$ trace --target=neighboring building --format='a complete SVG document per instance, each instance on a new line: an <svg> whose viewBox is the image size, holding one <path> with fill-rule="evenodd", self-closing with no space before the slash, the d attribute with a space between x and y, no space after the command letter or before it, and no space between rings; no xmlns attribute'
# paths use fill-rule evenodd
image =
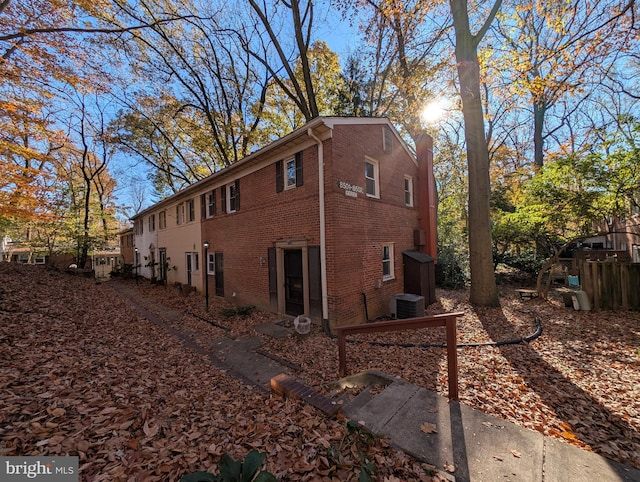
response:
<svg viewBox="0 0 640 482"><path fill-rule="evenodd" d="M112 248L114 249L96 250L91 250L91 267L94 271L96 279L107 279L111 277L111 272L123 265L123 260L119 248Z"/></svg>
<svg viewBox="0 0 640 482"><path fill-rule="evenodd" d="M209 294L228 298L242 305L252 304L285 315L305 314L328 321L332 326L356 323L388 314L390 297L405 291L405 258L420 259L415 250L435 258L435 197L432 167L431 139L424 135L416 158L386 118L315 118L304 126L251 155L145 210L134 217L135 243L143 257L160 260L170 258L167 280L189 284L202 291L205 269L209 277ZM152 232L149 224L152 217L156 219ZM206 259L203 245L209 243ZM147 270L142 273L149 278L153 274Z"/></svg>
<svg viewBox="0 0 640 482"><path fill-rule="evenodd" d="M636 200L627 216L620 219L610 219L608 224L602 224L599 229L603 232L609 231L609 233L585 239L579 243L579 248L586 248L592 250L610 250L621 253L618 257L620 261L628 261L629 259L634 263L640 263L640 208Z"/></svg>
<svg viewBox="0 0 640 482"><path fill-rule="evenodd" d="M118 232L120 253L122 260L123 264L134 265L134 239L133 228L130 227L125 229Z"/></svg>

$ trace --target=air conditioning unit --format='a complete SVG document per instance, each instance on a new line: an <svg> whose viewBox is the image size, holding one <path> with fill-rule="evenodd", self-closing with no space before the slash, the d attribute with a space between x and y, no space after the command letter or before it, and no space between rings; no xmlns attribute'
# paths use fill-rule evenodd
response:
<svg viewBox="0 0 640 482"><path fill-rule="evenodd" d="M413 294L401 293L402 294L397 294L391 297L389 305L391 316L397 319L402 319L418 317L423 317L425 314L425 300L423 296Z"/></svg>

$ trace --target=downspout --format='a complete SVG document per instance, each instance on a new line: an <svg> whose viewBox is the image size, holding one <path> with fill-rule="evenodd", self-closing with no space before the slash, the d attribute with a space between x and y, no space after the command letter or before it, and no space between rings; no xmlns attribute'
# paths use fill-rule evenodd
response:
<svg viewBox="0 0 640 482"><path fill-rule="evenodd" d="M314 134L312 129L308 128L307 132L308 136L316 142L318 146L318 165L319 187L319 213L320 235L320 259L321 281L322 315L322 322L326 332L328 328L328 312L327 279L326 250L325 206L324 171L324 165L323 144L321 140Z"/></svg>

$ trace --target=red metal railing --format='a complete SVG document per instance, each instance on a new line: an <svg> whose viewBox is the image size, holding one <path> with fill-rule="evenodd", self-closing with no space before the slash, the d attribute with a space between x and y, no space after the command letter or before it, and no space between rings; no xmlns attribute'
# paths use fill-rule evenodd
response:
<svg viewBox="0 0 640 482"><path fill-rule="evenodd" d="M332 329L337 336L339 355L339 373L341 377L347 376L346 363L346 336L360 333L364 334L369 333L410 330L444 326L446 330L446 344L448 368L448 391L450 400L458 400L458 374L456 328L456 318L464 315L463 311L430 316L397 320L339 327Z"/></svg>

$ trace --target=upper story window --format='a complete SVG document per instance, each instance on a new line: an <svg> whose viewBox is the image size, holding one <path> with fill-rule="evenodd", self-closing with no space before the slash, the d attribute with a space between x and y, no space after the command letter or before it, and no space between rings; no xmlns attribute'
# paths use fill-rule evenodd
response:
<svg viewBox="0 0 640 482"><path fill-rule="evenodd" d="M134 223L134 233L137 235L142 235L143 233L143 220L141 219L137 219Z"/></svg>
<svg viewBox="0 0 640 482"><path fill-rule="evenodd" d="M380 197L379 190L379 167L378 162L372 159L367 158L365 161L365 173L366 195L370 197L378 198Z"/></svg>
<svg viewBox="0 0 640 482"><path fill-rule="evenodd" d="M149 232L151 232L155 231L155 214L151 214L148 218L148 222Z"/></svg>
<svg viewBox="0 0 640 482"><path fill-rule="evenodd" d="M191 222L195 220L195 199L191 199L186 202L186 210L188 217L188 222Z"/></svg>
<svg viewBox="0 0 640 482"><path fill-rule="evenodd" d="M180 225L185 223L185 207L184 203L181 203L176 206L176 225Z"/></svg>
<svg viewBox="0 0 640 482"><path fill-rule="evenodd" d="M211 217L216 215L216 191L214 190L206 194L206 198L205 199L207 208L206 215L207 217Z"/></svg>
<svg viewBox="0 0 640 482"><path fill-rule="evenodd" d="M413 207L414 203L413 198L413 180L411 176L404 176L404 189L405 205L408 207Z"/></svg>
<svg viewBox="0 0 640 482"><path fill-rule="evenodd" d="M383 126L383 149L385 153L392 153L393 151L393 133L391 130L388 126Z"/></svg>
<svg viewBox="0 0 640 482"><path fill-rule="evenodd" d="M276 164L276 191L280 193L284 189L288 189L301 186L303 185L303 164L302 151L297 153L296 153L294 157L284 160L278 161Z"/></svg>
<svg viewBox="0 0 640 482"><path fill-rule="evenodd" d="M220 189L221 191L222 211L228 213L232 213L238 211L240 208L240 185L239 180L235 180L234 182L221 187Z"/></svg>
<svg viewBox="0 0 640 482"><path fill-rule="evenodd" d="M162 211L158 213L159 229L165 229L166 227L166 211Z"/></svg>
<svg viewBox="0 0 640 482"><path fill-rule="evenodd" d="M390 244L383 245L382 250L382 263L383 279L384 281L394 279L394 247L392 243Z"/></svg>

